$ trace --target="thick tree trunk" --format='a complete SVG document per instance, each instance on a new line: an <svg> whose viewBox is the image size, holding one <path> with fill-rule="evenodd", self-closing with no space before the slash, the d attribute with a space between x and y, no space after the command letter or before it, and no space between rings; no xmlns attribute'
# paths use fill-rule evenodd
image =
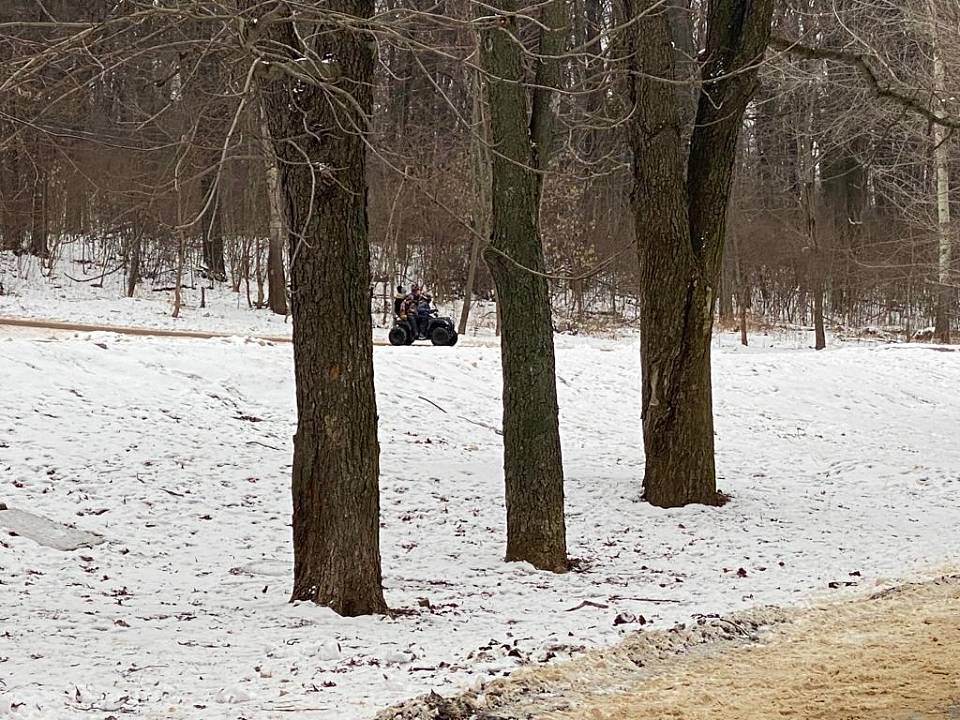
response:
<svg viewBox="0 0 960 720"><path fill-rule="evenodd" d="M351 95L353 102L337 103L326 89L281 74L268 77L260 84L269 131L280 165L280 179L288 220L298 426L294 440L293 481L294 600L312 600L347 616L385 612L379 546L379 453L372 355L372 328L369 304L370 279L364 139L366 119L371 111L375 46L369 37L337 27L314 27L311 54L336 59L324 69L338 71L337 90ZM373 15L373 0L332 0L328 10L363 20ZM292 49L292 58L302 51L291 21L272 24L268 40ZM336 313L336 332L330 332L331 312Z"/></svg>
<svg viewBox="0 0 960 720"><path fill-rule="evenodd" d="M628 83L633 109L629 135L633 154L634 196L641 276L641 343L643 422L646 461L645 496L654 506L673 507L690 503L717 504L715 475L710 350L715 295L719 277L731 177L742 116L756 86L756 62L761 59L769 37L773 0L741 0L710 4L704 69L696 123L686 164L683 97L657 77L680 77L668 14L655 0L625 0L625 18L637 19L626 48L633 73Z"/></svg>
<svg viewBox="0 0 960 720"><path fill-rule="evenodd" d="M567 568L565 530L563 472L560 441L551 309L539 226L539 213L542 181L539 173L549 157L552 132L551 102L558 77L556 61L548 59L559 51L559 31L542 33L538 71L528 126L528 96L524 87L526 58L518 38L517 4L512 0L500 0L492 6L501 14L496 24L486 21L480 34L481 62L486 73L492 145L498 149L492 160L492 246L483 255L493 276L500 319L503 389L504 467L507 516L507 561L527 561L541 569L561 572ZM549 0L541 18L549 28L562 26L563 0Z"/></svg>

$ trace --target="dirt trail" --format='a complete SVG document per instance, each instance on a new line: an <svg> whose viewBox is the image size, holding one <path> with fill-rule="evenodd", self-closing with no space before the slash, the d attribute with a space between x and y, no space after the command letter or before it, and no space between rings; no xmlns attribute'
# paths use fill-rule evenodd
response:
<svg viewBox="0 0 960 720"><path fill-rule="evenodd" d="M874 598L824 607L800 614L795 621L781 626L767 640L708 657L689 657L674 663L635 687L607 695L597 689L572 700L573 709L542 715L551 720L631 720L643 718L678 718L704 720L757 720L784 717L808 720L915 720L937 718L960 720L960 583L946 581L915 586Z"/></svg>
<svg viewBox="0 0 960 720"><path fill-rule="evenodd" d="M867 597L806 609L761 609L719 618L709 618L667 631L637 633L615 647L588 652L569 662L526 669L486 685L481 693L471 692L449 699L431 695L382 712L377 720L422 720L426 718L505 720L767 720L786 718L807 720L960 720L960 576L948 576L934 581L903 586Z"/></svg>
<svg viewBox="0 0 960 720"><path fill-rule="evenodd" d="M177 330L157 328L93 324L31 318L17 318L0 316L0 327L4 326L38 330L84 332L106 332L145 337L166 337L196 339L206 339L241 336L263 341L279 343L292 343L291 336L260 335L245 335L241 333L234 333L215 331L185 330ZM389 343L375 337L372 342L376 346L385 346Z"/></svg>
<svg viewBox="0 0 960 720"><path fill-rule="evenodd" d="M82 332L108 332L120 334L150 337L175 337L199 339L206 339L235 336L238 334L214 331L184 330L176 330L156 328L93 324L30 318L17 318L0 316L0 326L7 326L48 330ZM291 336L251 336L257 339L273 342L291 343Z"/></svg>
<svg viewBox="0 0 960 720"><path fill-rule="evenodd" d="M106 332L145 337L166 337L192 339L207 339L229 337L248 337L255 340L279 343L292 343L292 338L288 335L249 335L239 332L165 329L139 326L129 326L83 323L35 318L20 318L0 316L0 328L20 328L25 330L48 331L51 335L60 332ZM460 345L483 347L496 345L490 339L472 337L468 339L461 338ZM389 343L381 338L373 337L373 346L389 346ZM418 348L430 346L426 344L413 346Z"/></svg>

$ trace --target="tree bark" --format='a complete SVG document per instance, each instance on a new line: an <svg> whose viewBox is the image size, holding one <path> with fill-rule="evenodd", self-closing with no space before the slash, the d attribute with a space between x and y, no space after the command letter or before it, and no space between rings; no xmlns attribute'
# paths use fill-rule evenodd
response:
<svg viewBox="0 0 960 720"><path fill-rule="evenodd" d="M504 469L507 516L507 561L527 561L540 569L559 572L567 569L565 530L563 472L560 441L551 310L539 224L542 172L549 158L553 129L552 99L560 76L556 57L562 40L563 0L549 0L540 19L549 30L541 31L535 86L529 102L525 86L525 53L518 37L517 6L515 0L496 0L491 6L498 15L496 22L485 21L480 32L480 60L486 75L492 145L497 149L492 158L492 245L483 254L493 277L500 318L503 388Z"/></svg>
<svg viewBox="0 0 960 720"><path fill-rule="evenodd" d="M172 317L178 319L182 306L182 292L181 287L186 254L187 238L186 228L184 226L184 211L185 199L181 179L182 165L186 155L187 148L193 137L188 141L184 134L181 138L181 154L174 171L174 186L175 190L177 227L176 232L177 247L174 289L174 299Z"/></svg>
<svg viewBox="0 0 960 720"><path fill-rule="evenodd" d="M285 73L267 76L260 85L270 136L278 159L289 230L292 318L298 422L294 443L293 482L294 600L310 600L348 616L385 612L379 545L379 452L372 354L372 327L369 304L370 281L364 136L372 106L374 41L356 31L318 23L311 31L312 53L336 60L324 66L334 79L314 77L304 83ZM272 56L280 46L289 50L291 67L302 68L294 60L306 54L290 19L274 22L267 31ZM373 0L331 0L328 10L362 20L373 16ZM336 313L336 332L330 332L330 313Z"/></svg>
<svg viewBox="0 0 960 720"><path fill-rule="evenodd" d="M139 215L138 213L134 218L132 225L131 232L129 252L127 260L127 274L126 291L127 297L132 298L135 294L137 286L140 280L141 272L142 246L142 238L143 230Z"/></svg>
<svg viewBox="0 0 960 720"><path fill-rule="evenodd" d="M48 217L47 206L48 180L40 140L35 144L35 154L33 160L35 173L33 187L32 202L30 251L32 255L44 259L49 257L48 234Z"/></svg>
<svg viewBox="0 0 960 720"><path fill-rule="evenodd" d="M646 462L644 483L646 500L661 507L717 503L710 355L714 303L724 242L726 213L737 139L744 111L757 86L756 70L769 38L773 0L738 0L710 3L705 58L696 122L685 164L684 141L684 114L681 96L657 77L679 78L668 15L654 0L625 0L625 17L637 20L627 42L632 73L628 85L633 108L629 131L633 153L634 201L640 265L641 297L642 420Z"/></svg>
<svg viewBox="0 0 960 720"><path fill-rule="evenodd" d="M254 241L255 265L255 273L257 289L257 300L254 306L259 309L265 306L264 284L264 276L262 258L262 251L261 240L258 236Z"/></svg>
<svg viewBox="0 0 960 720"><path fill-rule="evenodd" d="M268 126L261 106L261 141L263 149L266 183L268 195L269 221L269 235L267 265L268 295L267 304L274 313L285 316L288 312L286 282L283 260L284 230L283 215L283 201L276 156L270 139Z"/></svg>
<svg viewBox="0 0 960 720"><path fill-rule="evenodd" d="M464 291L464 297L458 324L458 335L463 335L466 333L475 282L476 280L476 273L479 260L479 251L482 237L478 236L471 239L471 248L468 269L467 282Z"/></svg>
<svg viewBox="0 0 960 720"><path fill-rule="evenodd" d="M212 170L201 178L200 185L203 201L208 204L206 213L202 221L202 249L203 261L210 278L222 282L226 281L224 254L223 227L219 188L213 185L216 170Z"/></svg>
<svg viewBox="0 0 960 720"><path fill-rule="evenodd" d="M728 326L733 320L733 301L735 289L735 258L729 253L725 253L723 258L719 292L719 316L722 326Z"/></svg>
<svg viewBox="0 0 960 720"><path fill-rule="evenodd" d="M954 292L950 285L953 241L951 227L950 199L949 148L948 144L949 132L943 125L934 123L932 129L934 146L933 150L936 180L937 233L938 245L938 283L934 333L938 342L949 343L951 334L951 314ZM927 0L928 15L931 25L931 37L933 53L933 74L935 97L935 108L942 113L946 86L946 68L942 53L936 6L934 0Z"/></svg>
<svg viewBox="0 0 960 720"><path fill-rule="evenodd" d="M471 140L471 171L473 184L477 199L475 203L473 229L477 234L472 238L468 269L467 283L464 292L464 299L459 320L458 334L463 336L466 332L473 295L480 253L481 239L490 236L490 181L489 154L486 148L488 123L482 89L482 82L478 72L471 69L470 74L473 93L471 118L474 134Z"/></svg>

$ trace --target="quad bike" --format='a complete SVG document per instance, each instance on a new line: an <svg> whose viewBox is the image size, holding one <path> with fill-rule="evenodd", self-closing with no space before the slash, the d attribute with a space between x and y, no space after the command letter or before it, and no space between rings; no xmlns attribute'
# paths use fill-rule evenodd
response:
<svg viewBox="0 0 960 720"><path fill-rule="evenodd" d="M416 340L424 340L428 339L436 346L454 346L459 338L452 319L448 317L436 317L436 310L432 310L432 315L419 317L420 335L416 338L410 323L405 319L401 319L398 315L394 315L394 323L389 333L388 337L390 344L395 346L410 345Z"/></svg>

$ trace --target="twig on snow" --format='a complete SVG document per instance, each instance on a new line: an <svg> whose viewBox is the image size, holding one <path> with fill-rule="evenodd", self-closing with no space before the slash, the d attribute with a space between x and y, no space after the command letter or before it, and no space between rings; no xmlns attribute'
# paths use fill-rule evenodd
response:
<svg viewBox="0 0 960 720"><path fill-rule="evenodd" d="M443 413L448 414L448 412L443 408L436 403L422 396L418 396L418 398L432 405Z"/></svg>
<svg viewBox="0 0 960 720"><path fill-rule="evenodd" d="M492 431L498 435L503 435L503 431L491 425L477 421L471 419L463 416L456 416L460 419L465 421Z"/></svg>
<svg viewBox="0 0 960 720"><path fill-rule="evenodd" d="M283 449L278 447L274 446L258 441L254 440L246 441L246 444L253 444L260 445L267 448L278 451L283 452Z"/></svg>
<svg viewBox="0 0 960 720"><path fill-rule="evenodd" d="M609 605L588 600L586 600L573 607L567 609L566 612L570 612L575 611L581 609L585 607L591 607L601 609L608 609Z"/></svg>

